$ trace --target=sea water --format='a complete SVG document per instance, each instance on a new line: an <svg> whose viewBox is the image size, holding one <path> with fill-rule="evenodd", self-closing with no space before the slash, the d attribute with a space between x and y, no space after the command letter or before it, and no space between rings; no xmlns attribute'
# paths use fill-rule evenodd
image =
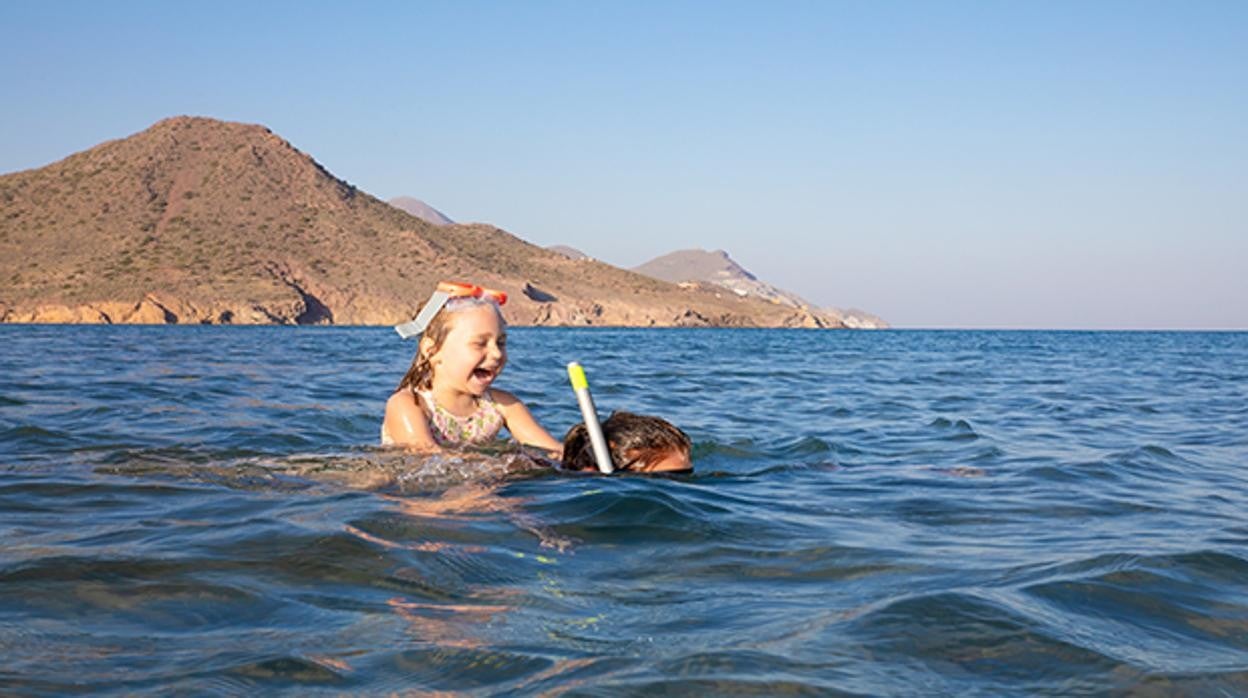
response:
<svg viewBox="0 0 1248 698"><path fill-rule="evenodd" d="M439 691L484 694L903 695L1248 694L1248 334L1234 333L511 329L509 363L501 379L557 437L580 418L563 366L583 362L601 412L622 409L665 416L692 436L697 475L671 478L560 476L505 445L484 456L440 456L432 461L376 447L384 401L408 365L413 347L385 328L1 326L0 348L0 693L364 694Z"/></svg>

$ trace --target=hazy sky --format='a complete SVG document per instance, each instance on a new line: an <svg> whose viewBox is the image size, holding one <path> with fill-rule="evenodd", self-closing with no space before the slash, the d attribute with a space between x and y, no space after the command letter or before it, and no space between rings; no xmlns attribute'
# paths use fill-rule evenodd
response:
<svg viewBox="0 0 1248 698"><path fill-rule="evenodd" d="M1051 1L915 2L395 2L75 2L4 0L0 13L0 173L39 167L101 142L134 133L169 115L192 114L266 125L344 179L381 198L415 195L459 221L490 222L537 244L569 244L605 261L629 267L678 248L724 249L761 278L822 304L861 307L904 327L1248 328L1248 2Z"/></svg>

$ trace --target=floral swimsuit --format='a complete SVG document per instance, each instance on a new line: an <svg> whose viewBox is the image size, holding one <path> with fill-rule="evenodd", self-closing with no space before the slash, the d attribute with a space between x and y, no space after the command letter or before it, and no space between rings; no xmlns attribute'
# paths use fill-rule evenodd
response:
<svg viewBox="0 0 1248 698"><path fill-rule="evenodd" d="M418 392L430 413L430 426L435 442L441 446L454 446L482 444L494 440L505 424L505 419L500 408L493 398L489 390L477 400L477 409L468 417L458 417L437 404L430 392Z"/></svg>
<svg viewBox="0 0 1248 698"><path fill-rule="evenodd" d="M440 446L453 446L474 445L487 443L494 439L505 425L505 419L500 408L489 390L477 400L477 409L468 417L458 417L436 403L430 391L416 391L417 395L430 415L429 424L435 443ZM381 432L381 441L383 446L395 444L383 425Z"/></svg>

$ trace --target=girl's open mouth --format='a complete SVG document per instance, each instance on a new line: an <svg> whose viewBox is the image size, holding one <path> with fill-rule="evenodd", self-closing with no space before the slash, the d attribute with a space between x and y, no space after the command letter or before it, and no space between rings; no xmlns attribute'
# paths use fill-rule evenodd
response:
<svg viewBox="0 0 1248 698"><path fill-rule="evenodd" d="M492 380L496 374L495 370L480 368L478 368L473 371L473 377L483 381Z"/></svg>

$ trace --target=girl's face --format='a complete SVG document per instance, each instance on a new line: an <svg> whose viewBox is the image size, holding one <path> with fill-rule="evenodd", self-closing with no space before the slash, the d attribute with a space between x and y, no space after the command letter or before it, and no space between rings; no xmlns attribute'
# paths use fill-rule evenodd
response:
<svg viewBox="0 0 1248 698"><path fill-rule="evenodd" d="M430 356L433 388L465 393L481 397L501 372L506 362L506 335L497 309L489 305L481 305L455 312L448 332L439 349Z"/></svg>

